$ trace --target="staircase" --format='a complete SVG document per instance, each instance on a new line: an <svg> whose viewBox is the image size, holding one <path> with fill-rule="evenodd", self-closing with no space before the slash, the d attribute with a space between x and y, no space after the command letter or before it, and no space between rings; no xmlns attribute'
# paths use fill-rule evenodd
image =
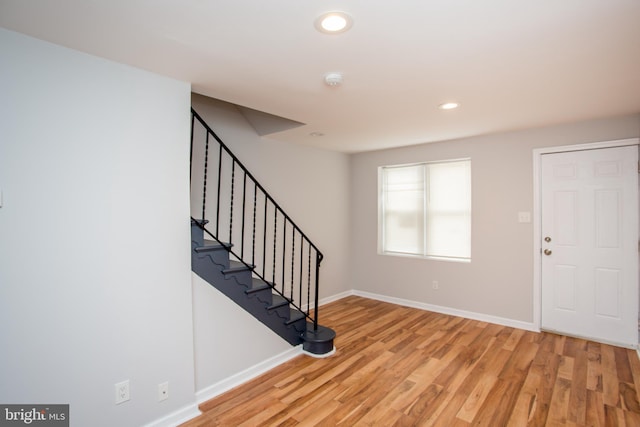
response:
<svg viewBox="0 0 640 427"><path fill-rule="evenodd" d="M192 270L201 277L293 346L302 345L303 351L316 356L331 355L334 349L335 331L318 324L318 295L320 266L323 256L316 247L255 179L197 113L192 109L191 166L192 212L191 225L192 247Z"/></svg>

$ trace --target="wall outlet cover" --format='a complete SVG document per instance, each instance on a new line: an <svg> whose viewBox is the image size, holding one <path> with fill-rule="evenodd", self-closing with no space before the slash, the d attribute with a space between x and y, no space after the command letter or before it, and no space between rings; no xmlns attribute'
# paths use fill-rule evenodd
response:
<svg viewBox="0 0 640 427"><path fill-rule="evenodd" d="M168 399L169 395L169 382L165 382L158 385L158 401L162 401Z"/></svg>
<svg viewBox="0 0 640 427"><path fill-rule="evenodd" d="M129 400L130 400L130 391L129 380L124 381L115 384L115 404L120 404Z"/></svg>

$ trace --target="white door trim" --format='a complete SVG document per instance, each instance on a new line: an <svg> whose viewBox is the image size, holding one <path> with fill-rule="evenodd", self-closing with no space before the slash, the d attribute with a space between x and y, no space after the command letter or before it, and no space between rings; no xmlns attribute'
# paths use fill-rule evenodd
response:
<svg viewBox="0 0 640 427"><path fill-rule="evenodd" d="M595 149L608 148L636 145L640 145L640 138L625 139L601 142L562 146L546 147L533 150L533 194L534 198L533 203L533 261L534 265L533 272L533 325L537 332L541 330L541 290L542 286L541 281L541 243L542 239L541 232L541 176L540 172L541 162L541 156L545 154Z"/></svg>

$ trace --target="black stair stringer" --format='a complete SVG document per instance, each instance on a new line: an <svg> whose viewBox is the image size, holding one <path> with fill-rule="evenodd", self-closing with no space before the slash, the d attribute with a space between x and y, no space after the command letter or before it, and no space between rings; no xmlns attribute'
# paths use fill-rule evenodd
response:
<svg viewBox="0 0 640 427"><path fill-rule="evenodd" d="M292 345L298 345L303 343L303 336L307 330L307 322L303 313L289 306L289 302L279 295L273 294L271 286L260 279L252 277L251 269L236 261L230 261L228 247L215 242L204 240L202 227L192 221L192 270L199 276L221 292Z"/></svg>

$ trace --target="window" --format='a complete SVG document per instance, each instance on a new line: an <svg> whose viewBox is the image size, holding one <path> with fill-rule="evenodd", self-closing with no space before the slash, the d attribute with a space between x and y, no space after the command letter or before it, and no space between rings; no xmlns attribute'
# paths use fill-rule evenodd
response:
<svg viewBox="0 0 640 427"><path fill-rule="evenodd" d="M469 159L432 163L380 167L379 172L379 242L380 252L385 254L412 255L435 258L469 261L471 249L471 164Z"/></svg>

